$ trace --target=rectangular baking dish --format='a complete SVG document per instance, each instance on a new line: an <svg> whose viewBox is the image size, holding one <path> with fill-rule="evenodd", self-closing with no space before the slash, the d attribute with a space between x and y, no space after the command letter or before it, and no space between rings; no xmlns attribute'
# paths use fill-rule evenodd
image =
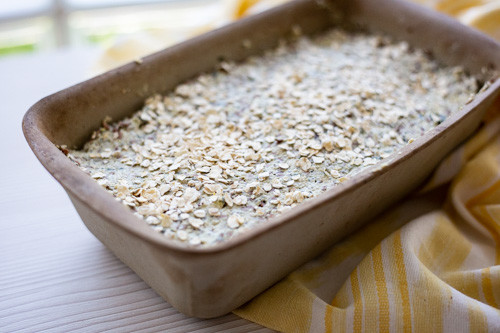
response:
<svg viewBox="0 0 500 333"><path fill-rule="evenodd" d="M223 315L241 305L360 226L368 220L421 184L443 157L477 128L485 111L500 92L500 80L494 81L492 75L500 66L500 45L480 33L465 27L451 19L409 3L393 0L315 1L299 0L195 38L114 70L45 98L30 108L23 121L23 131L30 146L42 164L63 186L89 230L165 299L180 311L188 315L207 318ZM305 34L311 34L343 22L364 26L372 30L384 32L430 52L438 59L450 65L461 65L484 81L490 80L492 84L465 107L434 129L379 164L319 196L228 241L206 248L198 248L173 242L155 231L135 216L60 152L55 145L81 146L100 125L103 118L108 115L117 120L129 115L141 107L145 98L154 93L164 93L197 74L215 68L221 59L237 61L275 46L280 38L286 37L298 25ZM252 48L243 47L251 42Z"/></svg>

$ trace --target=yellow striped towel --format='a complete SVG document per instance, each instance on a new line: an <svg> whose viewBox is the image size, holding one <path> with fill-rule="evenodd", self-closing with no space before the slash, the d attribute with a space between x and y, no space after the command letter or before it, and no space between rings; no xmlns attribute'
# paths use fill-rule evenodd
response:
<svg viewBox="0 0 500 333"><path fill-rule="evenodd" d="M488 114L485 124L475 135L443 161L423 190L376 219L365 227L334 246L320 257L308 263L242 307L234 311L239 316L279 331L290 332L486 332L500 332L500 98ZM460 1L460 10L453 9L463 15L466 10L465 1ZM500 18L495 25L483 24L497 32L500 26Z"/></svg>

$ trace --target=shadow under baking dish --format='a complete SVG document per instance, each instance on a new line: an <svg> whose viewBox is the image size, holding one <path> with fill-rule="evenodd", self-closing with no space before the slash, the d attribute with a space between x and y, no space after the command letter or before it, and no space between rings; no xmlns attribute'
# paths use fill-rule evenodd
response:
<svg viewBox="0 0 500 333"><path fill-rule="evenodd" d="M500 80L492 81L496 69L500 68L500 45L480 33L463 26L451 19L406 2L394 0L317 1L299 0L246 19L146 57L142 62L129 64L45 98L33 106L25 115L23 129L28 143L42 164L64 187L88 229L174 307L186 314L205 318L223 315L244 303L352 231L421 184L443 157L477 128L486 110L500 91ZM56 145L80 146L100 124L105 115L120 119L130 115L142 106L145 98L155 93L165 93L186 80L216 67L221 59L237 61L275 46L298 25L304 34L311 34L345 22L366 27L409 42L413 46L430 51L439 60L448 65L460 65L485 82L491 80L491 86L479 94L474 100L434 129L382 162L324 193L227 241L208 247L197 248L175 242L154 231L109 194L58 150ZM243 47L246 40L251 42L252 48Z"/></svg>

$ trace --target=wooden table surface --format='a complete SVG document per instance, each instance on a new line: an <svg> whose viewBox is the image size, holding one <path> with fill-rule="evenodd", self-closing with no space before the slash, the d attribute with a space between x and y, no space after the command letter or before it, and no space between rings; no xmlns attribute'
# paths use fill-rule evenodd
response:
<svg viewBox="0 0 500 333"><path fill-rule="evenodd" d="M232 332L269 331L260 326L231 314L223 317L209 320L200 320L182 315L161 298L134 273L101 244L84 226L61 186L42 167L29 148L22 134L21 125L22 117L29 107L41 98L84 79L96 57L97 49L73 49L33 55L0 59L0 110L1 114L0 131L0 332L67 332L71 331L92 332L156 332L160 331L183 332Z"/></svg>

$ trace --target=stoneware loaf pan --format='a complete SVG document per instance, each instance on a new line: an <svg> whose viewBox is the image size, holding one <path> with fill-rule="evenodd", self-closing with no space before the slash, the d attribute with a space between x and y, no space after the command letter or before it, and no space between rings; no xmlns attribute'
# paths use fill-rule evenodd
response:
<svg viewBox="0 0 500 333"><path fill-rule="evenodd" d="M151 55L138 62L131 63L42 99L30 109L24 117L23 128L28 143L42 164L65 189L89 230L168 302L187 315L207 318L223 315L248 301L295 269L359 227L366 221L419 186L445 155L471 134L479 125L485 111L500 91L500 80L495 80L495 71L500 68L500 45L482 34L461 25L453 20L410 3L393 0L310 1L298 0L238 22ZM439 60L450 65L461 65L484 82L489 81L491 85L466 106L434 129L375 166L322 194L262 224L223 243L202 248L176 243L153 230L69 160L55 145L81 146L100 125L104 117L109 116L116 120L126 117L142 107L145 98L155 93L164 93L199 73L214 69L221 60L240 60L274 46L298 27L307 35L339 24L350 24L386 33L432 53Z"/></svg>

